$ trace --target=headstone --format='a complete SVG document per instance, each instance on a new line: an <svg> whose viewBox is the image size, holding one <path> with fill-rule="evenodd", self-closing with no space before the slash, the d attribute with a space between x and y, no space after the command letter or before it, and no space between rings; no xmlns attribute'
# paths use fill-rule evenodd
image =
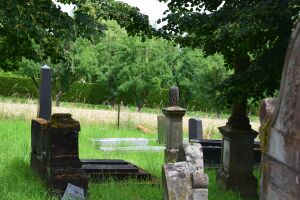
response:
<svg viewBox="0 0 300 200"><path fill-rule="evenodd" d="M205 173L204 175L203 156L201 144L193 144L185 143L181 146L177 162L175 163L168 163L163 166L163 173L162 181L163 179L164 196L164 200L208 200L208 177Z"/></svg>
<svg viewBox="0 0 300 200"><path fill-rule="evenodd" d="M190 118L189 121L189 140L196 139L203 139L203 138L202 121L198 119L192 118Z"/></svg>
<svg viewBox="0 0 300 200"><path fill-rule="evenodd" d="M261 200L300 200L300 95L300 45L300 23L299 21L292 34L286 56L283 70L278 102L271 120L270 126L267 132L264 136L266 141L265 146L265 152L262 157L262 170L260 196Z"/></svg>
<svg viewBox="0 0 300 200"><path fill-rule="evenodd" d="M69 183L82 187L86 192L88 187L88 181L87 177L83 172L81 168L81 162L79 158L78 145L78 134L80 130L80 124L72 118L70 114L53 114L50 121L40 118L32 120L32 125L31 132L32 139L31 166L55 193L62 195Z"/></svg>
<svg viewBox="0 0 300 200"><path fill-rule="evenodd" d="M45 65L41 68L40 73L40 77L39 96L39 101L37 118L41 118L46 120L50 120L51 116L52 105L51 94L51 70L49 66Z"/></svg>
<svg viewBox="0 0 300 200"><path fill-rule="evenodd" d="M85 200L84 191L83 189L72 184L68 183L68 185L65 192L63 197L62 200Z"/></svg>
<svg viewBox="0 0 300 200"><path fill-rule="evenodd" d="M176 161L178 156L179 148L182 144L183 140L183 134L182 119L186 112L186 110L182 108L177 106L178 104L179 96L179 92L177 87L174 87L169 90L170 107L164 108L162 110L163 113L166 117L166 140L165 159L165 163L172 163Z"/></svg>
<svg viewBox="0 0 300 200"><path fill-rule="evenodd" d="M166 117L164 115L161 115L157 116L157 121L158 137L158 142L161 144L165 144L166 142Z"/></svg>
<svg viewBox="0 0 300 200"><path fill-rule="evenodd" d="M49 125L50 130L49 139L48 153L49 157L47 160L47 181L48 185L56 191L60 193L67 187L68 183L71 183L80 187L87 191L88 187L88 178L81 169L82 165L79 158L78 141L80 126L79 122L73 119L70 114L53 114L50 120Z"/></svg>

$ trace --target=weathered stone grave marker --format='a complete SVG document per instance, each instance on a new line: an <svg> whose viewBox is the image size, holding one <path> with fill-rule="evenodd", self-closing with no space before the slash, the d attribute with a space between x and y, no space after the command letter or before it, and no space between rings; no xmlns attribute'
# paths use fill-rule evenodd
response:
<svg viewBox="0 0 300 200"><path fill-rule="evenodd" d="M62 200L85 200L84 190L83 189L72 184L68 183L68 185L64 194Z"/></svg>
<svg viewBox="0 0 300 200"><path fill-rule="evenodd" d="M88 187L88 180L81 168L81 161L79 160L78 143L78 134L80 130L80 126L79 122L72 119L70 114L53 114L49 122L40 118L32 120L32 138L34 138L35 143L32 144L31 163L31 167L38 172L39 176L57 193L62 194L65 190L68 183L71 183L81 187L86 191Z"/></svg>
<svg viewBox="0 0 300 200"><path fill-rule="evenodd" d="M158 138L158 142L161 144L165 144L166 142L166 117L164 115L161 115L157 116L157 122Z"/></svg>
<svg viewBox="0 0 300 200"><path fill-rule="evenodd" d="M203 139L202 121L202 120L197 119L193 118L190 118L189 121L189 140L196 139Z"/></svg>
<svg viewBox="0 0 300 200"><path fill-rule="evenodd" d="M39 96L39 104L38 109L37 118L41 118L46 120L50 120L51 116L52 108L51 87L51 70L49 66L45 65L41 68L40 73L40 77Z"/></svg>
<svg viewBox="0 0 300 200"><path fill-rule="evenodd" d="M208 200L208 176L204 173L203 156L201 144L193 144L185 143L181 146L177 162L175 163L168 163L164 165L162 169L163 171L162 176L164 191L164 200Z"/></svg>
<svg viewBox="0 0 300 200"><path fill-rule="evenodd" d="M182 108L178 107L179 96L179 92L178 87L172 87L169 92L170 107L164 108L162 110L163 114L166 116L166 140L165 159L165 163L171 163L176 161L178 155L179 149L182 144L183 140L183 136L182 119L186 112L186 110Z"/></svg>
<svg viewBox="0 0 300 200"><path fill-rule="evenodd" d="M277 103L276 108L269 125L264 131L265 142L263 148L265 153L263 153L262 160L261 192L260 195L261 200L300 200L300 95L300 23L299 21L296 27L292 34L286 56L282 77L280 91L280 96Z"/></svg>

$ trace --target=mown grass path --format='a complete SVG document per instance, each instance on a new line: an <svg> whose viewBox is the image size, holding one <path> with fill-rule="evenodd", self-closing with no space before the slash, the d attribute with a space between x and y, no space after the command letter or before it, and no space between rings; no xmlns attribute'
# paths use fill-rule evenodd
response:
<svg viewBox="0 0 300 200"><path fill-rule="evenodd" d="M0 120L0 200L47 200L56 199L50 195L44 184L30 168L29 162L30 146L30 121L26 120ZM143 168L159 178L161 177L161 167L163 163L163 153L131 152L100 152L91 145L89 138L96 137L134 137L155 138L155 135L145 135L133 129L124 129L118 130L110 126L87 124L82 124L82 129L80 133L80 158L92 158L123 159L131 162ZM104 183L90 183L88 200L161 200L163 192L161 185L152 186L147 183L132 181L119 182L111 181ZM209 200L232 200L239 199L237 195L232 192L225 192L218 189L215 184L215 171L207 171L210 177L209 192Z"/></svg>

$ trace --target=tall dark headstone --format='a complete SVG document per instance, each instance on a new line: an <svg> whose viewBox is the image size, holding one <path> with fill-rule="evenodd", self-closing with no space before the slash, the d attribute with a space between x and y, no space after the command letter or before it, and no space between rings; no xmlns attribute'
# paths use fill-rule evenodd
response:
<svg viewBox="0 0 300 200"><path fill-rule="evenodd" d="M53 114L50 120L49 125L50 130L49 137L49 148L47 168L47 182L51 188L58 191L62 194L65 190L69 182L72 184L82 188L87 192L88 186L88 178L81 169L82 165L79 158L78 139L80 128L79 122L73 119L70 114Z"/></svg>
<svg viewBox="0 0 300 200"><path fill-rule="evenodd" d="M261 121L263 122L261 131L263 131L262 139L264 142L262 148L262 164L261 169L262 171L260 196L261 200L300 200L300 95L300 20L292 33L286 56L283 70L279 96L277 103L272 103L261 111ZM272 104L275 105L275 111L273 112Z"/></svg>
<svg viewBox="0 0 300 200"><path fill-rule="evenodd" d="M31 155L31 168L36 171L43 181L44 180L50 188L59 194L63 194L69 182L70 183L82 188L87 192L88 184L88 179L81 168L82 166L79 156L78 147L78 136L80 129L80 124L72 118L70 114L53 114L50 121L41 118L33 119L32 121L31 144L32 148Z"/></svg>
<svg viewBox="0 0 300 200"><path fill-rule="evenodd" d="M178 107L179 97L179 92L178 87L172 87L169 92L170 106L171 107L163 108L162 111L163 113L166 117L166 141L165 158L165 162L168 163L172 163L176 162L178 155L179 149L183 142L183 136L182 119L186 112L186 110L182 108Z"/></svg>
<svg viewBox="0 0 300 200"><path fill-rule="evenodd" d="M190 118L189 121L189 140L196 139L203 139L203 138L202 121L198 119Z"/></svg>
<svg viewBox="0 0 300 200"><path fill-rule="evenodd" d="M47 120L50 120L51 116L52 109L51 90L51 70L49 66L45 65L41 68L40 73L40 78L39 95L39 99L38 112L37 117L40 118Z"/></svg>

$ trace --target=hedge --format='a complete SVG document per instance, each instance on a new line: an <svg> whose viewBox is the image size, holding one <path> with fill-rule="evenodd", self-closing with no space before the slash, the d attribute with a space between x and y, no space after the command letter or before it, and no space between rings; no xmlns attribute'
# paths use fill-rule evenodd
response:
<svg viewBox="0 0 300 200"><path fill-rule="evenodd" d="M93 83L89 84L76 82L70 86L70 88L68 92L62 96L61 101L72 102L78 102L94 104L102 104L109 100L108 89L105 85L97 83ZM13 96L29 98L27 97L37 98L38 92L36 87L31 79L27 77L0 76L0 96ZM160 90L151 92L149 96L146 100L146 107L161 107L167 105L168 99L168 89L162 89ZM127 105L135 105L134 98L133 100L132 95L128 95L128 92L120 95L121 100Z"/></svg>
<svg viewBox="0 0 300 200"><path fill-rule="evenodd" d="M26 77L0 76L0 95L4 96L8 96L27 97L32 97L36 98L38 96L38 92L36 87L31 79Z"/></svg>

